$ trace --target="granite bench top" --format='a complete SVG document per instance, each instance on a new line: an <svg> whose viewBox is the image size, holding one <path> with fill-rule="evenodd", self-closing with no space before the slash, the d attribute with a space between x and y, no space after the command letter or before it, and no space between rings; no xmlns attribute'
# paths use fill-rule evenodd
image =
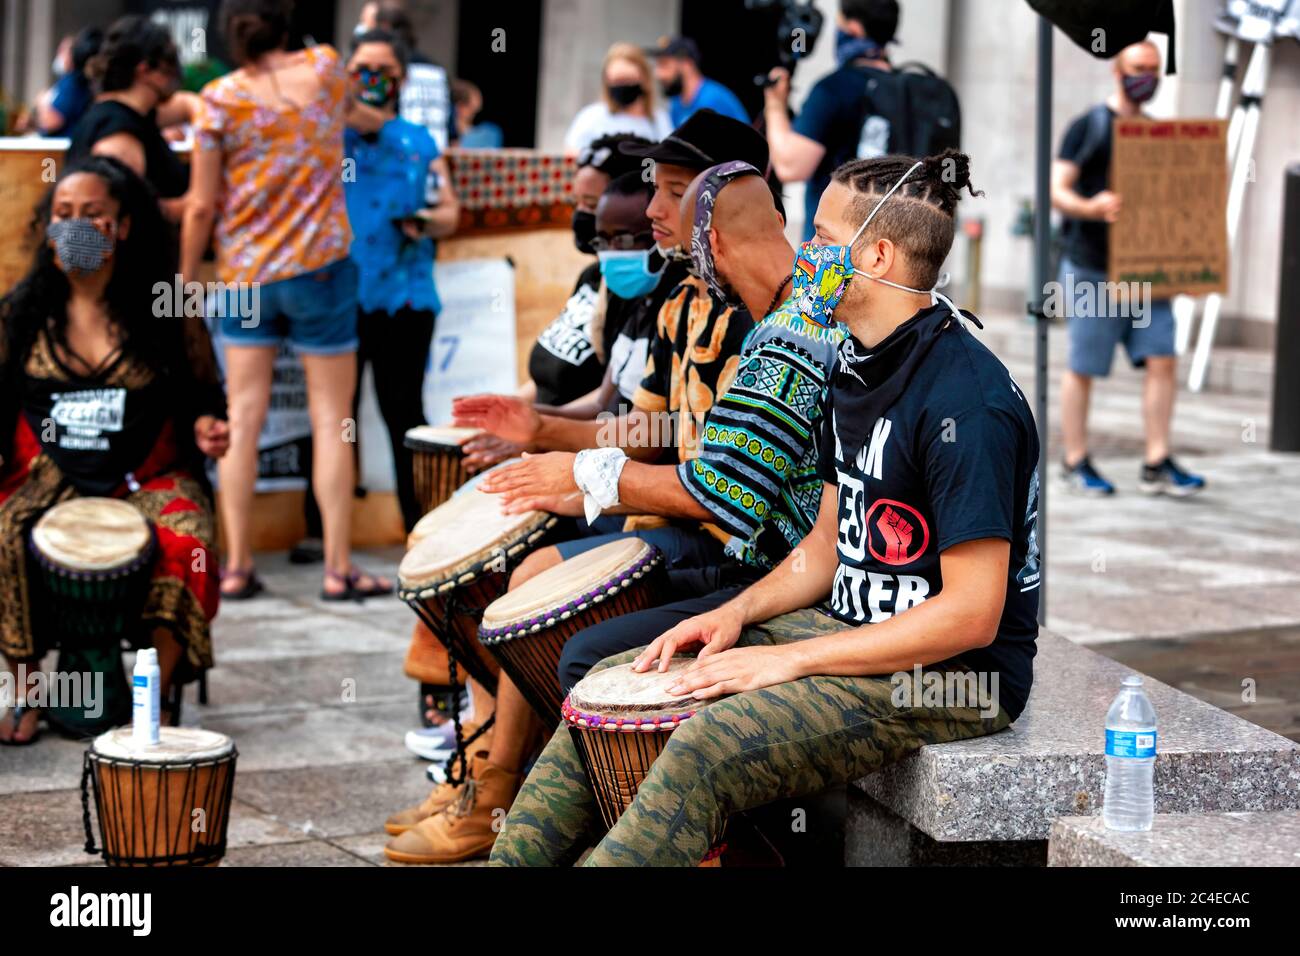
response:
<svg viewBox="0 0 1300 956"><path fill-rule="evenodd" d="M1007 730L982 738L924 747L902 761L856 782L863 791L940 842L1046 840L1056 818L1099 813L1104 784L1104 718L1125 677L1132 669L1046 630L1039 636L1030 701L1019 719ZM1154 781L1157 814L1300 809L1300 745L1148 677L1144 687L1158 715L1159 742Z"/></svg>
<svg viewBox="0 0 1300 956"><path fill-rule="evenodd" d="M1051 829L1048 866L1178 866L1195 867L1300 866L1300 811L1173 814L1156 814L1149 832L1118 832L1107 829L1099 816L1057 818Z"/></svg>

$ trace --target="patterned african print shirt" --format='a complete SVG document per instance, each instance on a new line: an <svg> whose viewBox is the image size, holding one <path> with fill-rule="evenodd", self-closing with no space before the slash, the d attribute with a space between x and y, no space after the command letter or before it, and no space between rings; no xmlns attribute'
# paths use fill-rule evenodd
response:
<svg viewBox="0 0 1300 956"><path fill-rule="evenodd" d="M703 422L719 395L725 393L736 376L740 353L747 336L755 327L753 318L743 306L734 308L713 298L703 280L689 274L671 293L660 309L643 379L632 400L635 407L650 413L671 413L680 462L696 457Z"/></svg>
<svg viewBox="0 0 1300 956"><path fill-rule="evenodd" d="M698 457L678 465L678 475L687 491L713 515L715 524L733 536L727 549L746 564L769 570L779 564L813 527L820 505L822 482L817 469L822 417L838 347L845 334L842 326L822 327L805 320L790 297L753 329L742 349L734 382L711 410L703 426Z"/></svg>

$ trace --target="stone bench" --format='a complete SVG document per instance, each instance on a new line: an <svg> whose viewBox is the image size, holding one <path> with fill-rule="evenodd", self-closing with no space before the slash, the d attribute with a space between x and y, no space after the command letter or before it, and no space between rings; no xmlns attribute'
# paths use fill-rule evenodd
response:
<svg viewBox="0 0 1300 956"><path fill-rule="evenodd" d="M1157 814L1149 832L1119 832L1106 829L1100 816L1059 818L1053 824L1049 841L1048 864L1052 866L1143 866L1224 867L1300 866L1300 810L1286 810L1269 812Z"/></svg>
<svg viewBox="0 0 1300 956"><path fill-rule="evenodd" d="M845 862L850 865L1046 863L1048 837L1056 819L1099 814L1105 779L1104 744L1105 715L1130 668L1045 630L1039 638L1031 700L1018 721L1002 733L972 740L925 747L899 763L860 780L852 788L845 833ZM1162 683L1148 678L1144 687L1158 715L1159 743L1154 782L1157 814L1293 810L1300 808L1300 745Z"/></svg>

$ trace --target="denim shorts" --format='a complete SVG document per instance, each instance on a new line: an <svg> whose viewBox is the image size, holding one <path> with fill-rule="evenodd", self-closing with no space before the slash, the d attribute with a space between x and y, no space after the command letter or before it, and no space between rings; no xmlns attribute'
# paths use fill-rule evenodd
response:
<svg viewBox="0 0 1300 956"><path fill-rule="evenodd" d="M1133 367L1143 367L1147 358L1155 356L1173 356L1176 352L1174 319L1169 299L1147 301L1141 297L1131 307L1121 303L1119 308L1108 293L1106 272L1077 265L1064 258L1060 267L1059 280L1069 301L1062 304L1067 310L1069 367L1074 373L1094 377L1106 377L1110 371L1116 345L1123 343Z"/></svg>
<svg viewBox="0 0 1300 956"><path fill-rule="evenodd" d="M208 301L208 312L219 324L222 336L227 344L243 346L277 346L286 338L300 354L329 355L353 352L357 349L358 268L349 256L327 266L305 274L242 290L235 288L214 292Z"/></svg>

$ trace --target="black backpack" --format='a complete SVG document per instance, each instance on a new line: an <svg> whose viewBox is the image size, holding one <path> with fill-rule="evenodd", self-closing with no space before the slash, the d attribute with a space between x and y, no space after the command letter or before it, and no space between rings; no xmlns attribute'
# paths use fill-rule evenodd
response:
<svg viewBox="0 0 1300 956"><path fill-rule="evenodd" d="M957 94L949 83L929 68L917 62L900 64L891 75L897 86L897 116L891 116L890 148L893 153L918 157L938 154L946 148L960 148L961 132L961 112Z"/></svg>

